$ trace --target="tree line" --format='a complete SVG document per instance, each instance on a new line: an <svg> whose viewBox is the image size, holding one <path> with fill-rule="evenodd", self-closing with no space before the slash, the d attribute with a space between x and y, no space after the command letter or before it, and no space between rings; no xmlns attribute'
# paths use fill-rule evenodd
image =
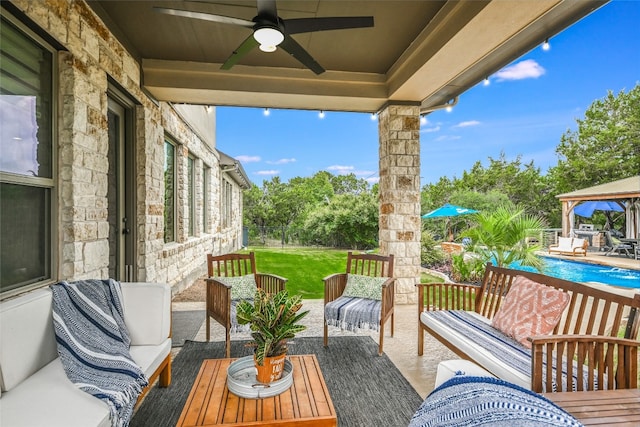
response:
<svg viewBox="0 0 640 427"><path fill-rule="evenodd" d="M503 152L498 158L489 157L487 167L478 161L460 177L442 177L435 183L425 185L421 190L422 214L448 203L488 212L502 206L518 207L527 213L542 218L547 227L558 228L561 224L561 206L556 195L637 175L640 171L640 85L636 85L632 90L615 94L609 91L605 97L594 101L586 111L584 117L576 120L576 130L566 130L556 148L557 164L544 173L533 162L523 163L520 155L514 160L508 160ZM310 177L297 177L283 183L278 176L264 182L261 187L254 185L244 193L244 222L250 229L250 234L264 243L270 234L278 233L277 237L283 244L292 239L301 244L358 249L369 249L377 246L378 232L378 187L353 175L334 175L326 171L320 171ZM423 226L438 240L447 238L444 224L439 221L424 221ZM447 230L460 231L469 227L464 216L446 222ZM604 214L596 213L592 221L602 226L607 219L620 228L621 218L605 218Z"/></svg>

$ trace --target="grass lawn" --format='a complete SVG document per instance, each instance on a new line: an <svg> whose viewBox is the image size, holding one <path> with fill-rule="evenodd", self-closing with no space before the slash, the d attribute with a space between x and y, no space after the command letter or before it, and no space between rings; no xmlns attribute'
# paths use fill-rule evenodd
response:
<svg viewBox="0 0 640 427"><path fill-rule="evenodd" d="M331 274L345 272L346 266L347 250L303 248L273 248L251 247L242 252L255 251L257 272L275 274L288 279L287 288L291 294L299 294L305 299L323 299L324 291L322 279ZM421 282L425 283L442 282L442 278L422 273Z"/></svg>
<svg viewBox="0 0 640 427"><path fill-rule="evenodd" d="M322 279L330 274L344 272L346 271L347 250L342 250L305 248L268 248L250 247L246 252L255 251L256 263L258 272L275 274L288 279L286 287L290 294L299 294L305 299L324 299L324 289Z"/></svg>

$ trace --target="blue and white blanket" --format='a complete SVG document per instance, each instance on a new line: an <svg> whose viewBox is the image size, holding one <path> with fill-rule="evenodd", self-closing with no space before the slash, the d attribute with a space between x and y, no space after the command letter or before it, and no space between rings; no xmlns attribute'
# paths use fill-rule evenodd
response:
<svg viewBox="0 0 640 427"><path fill-rule="evenodd" d="M341 329L355 332L359 330L373 330L378 331L380 326L381 306L381 301L372 299L342 296L330 302L325 305L325 317L327 325L340 327Z"/></svg>
<svg viewBox="0 0 640 427"><path fill-rule="evenodd" d="M571 415L549 400L540 395L516 385L496 378L457 375L436 388L425 400L410 421L409 427L445 427L494 426L517 427L522 426L551 427L564 426L579 427L583 425Z"/></svg>
<svg viewBox="0 0 640 427"><path fill-rule="evenodd" d="M148 385L148 381L141 369L132 359L129 351L130 339L124 320L120 283L110 280L88 280L70 283L64 281L50 286L53 293L53 319L58 351L67 376L80 389L106 402L110 409L112 427L123 427L128 425L137 399L143 388Z"/></svg>

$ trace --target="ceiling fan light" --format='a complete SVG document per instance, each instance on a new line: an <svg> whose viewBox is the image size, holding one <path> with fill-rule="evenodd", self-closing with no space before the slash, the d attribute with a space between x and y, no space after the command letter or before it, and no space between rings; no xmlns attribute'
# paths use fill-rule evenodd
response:
<svg viewBox="0 0 640 427"><path fill-rule="evenodd" d="M269 27L263 27L255 30L253 36L260 45L260 49L266 52L270 52L276 49L274 48L281 43L284 39L284 35L277 29ZM264 50L272 48L273 50Z"/></svg>
<svg viewBox="0 0 640 427"><path fill-rule="evenodd" d="M273 52L277 49L276 46L272 45L259 45L259 49L264 52Z"/></svg>

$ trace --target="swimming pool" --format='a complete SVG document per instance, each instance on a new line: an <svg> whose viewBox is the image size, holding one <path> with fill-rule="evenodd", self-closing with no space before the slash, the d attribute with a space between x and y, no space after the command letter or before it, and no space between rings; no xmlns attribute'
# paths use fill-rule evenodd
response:
<svg viewBox="0 0 640 427"><path fill-rule="evenodd" d="M577 282L596 282L628 288L640 288L640 271L600 265L548 257L542 257L545 262L545 267L543 274ZM511 265L511 268L536 272L532 267L522 266L516 263Z"/></svg>

